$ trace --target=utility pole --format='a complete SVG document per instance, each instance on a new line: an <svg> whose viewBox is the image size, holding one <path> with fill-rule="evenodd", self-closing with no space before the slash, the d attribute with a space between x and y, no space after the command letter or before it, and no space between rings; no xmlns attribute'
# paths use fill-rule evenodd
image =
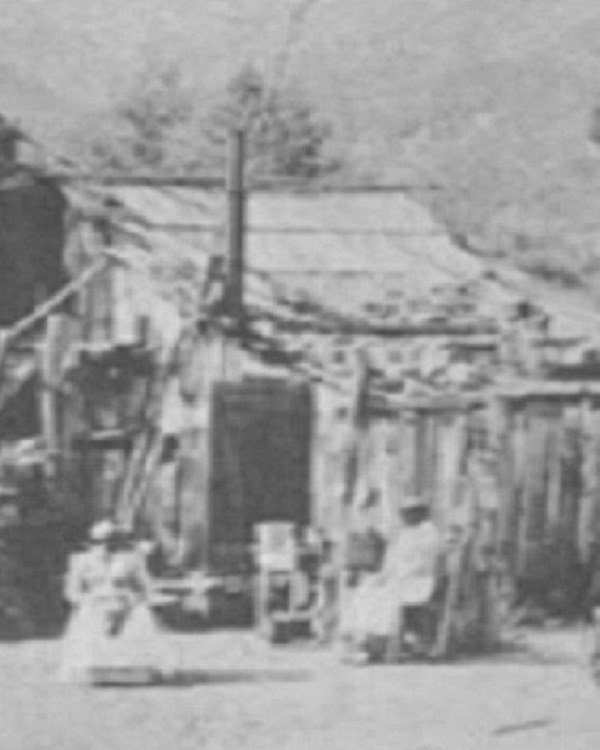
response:
<svg viewBox="0 0 600 750"><path fill-rule="evenodd" d="M244 294L245 254L245 224L246 202L244 179L244 133L242 129L235 129L230 133L227 166L227 210L228 214L227 229L227 263L228 267L227 282L227 311L233 320L236 334L241 335L245 327Z"/></svg>

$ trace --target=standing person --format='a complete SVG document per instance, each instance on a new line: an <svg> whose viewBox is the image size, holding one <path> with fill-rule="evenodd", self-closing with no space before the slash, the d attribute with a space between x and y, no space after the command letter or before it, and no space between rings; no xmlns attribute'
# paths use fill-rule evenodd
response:
<svg viewBox="0 0 600 750"><path fill-rule="evenodd" d="M65 594L73 610L64 641L64 653L60 676L69 681L101 682L108 676L119 674L138 681L154 681L162 675L166 666L166 660L160 642L160 634L149 606L150 585L143 556L133 543L132 537L106 520L91 527L90 546L86 552L73 556L67 576Z"/></svg>

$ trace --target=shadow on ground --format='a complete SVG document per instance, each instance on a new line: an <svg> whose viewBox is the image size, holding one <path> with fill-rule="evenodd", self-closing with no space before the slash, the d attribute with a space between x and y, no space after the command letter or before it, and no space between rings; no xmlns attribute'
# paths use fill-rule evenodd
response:
<svg viewBox="0 0 600 750"><path fill-rule="evenodd" d="M182 670L168 676L144 681L128 681L126 677L113 680L107 679L96 684L95 687L107 689L158 688L188 688L200 685L206 686L215 685L271 683L294 683L305 682L311 679L311 673L305 670L256 670L246 669L234 670L226 669L220 670L210 669L208 670Z"/></svg>
<svg viewBox="0 0 600 750"><path fill-rule="evenodd" d="M583 648L579 654L572 651L564 650L543 643L537 644L526 639L521 641L503 643L496 651L481 655L469 655L458 658L454 661L481 664L492 664L496 666L532 665L543 666L550 666L573 665L581 661L585 656Z"/></svg>

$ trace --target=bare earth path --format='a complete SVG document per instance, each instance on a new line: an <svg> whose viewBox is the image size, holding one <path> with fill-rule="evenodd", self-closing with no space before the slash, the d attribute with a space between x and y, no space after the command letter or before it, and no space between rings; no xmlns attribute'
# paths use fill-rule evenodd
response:
<svg viewBox="0 0 600 750"><path fill-rule="evenodd" d="M582 663L583 645L581 632L535 636L536 655L506 654L501 657L453 664L355 668L339 665L332 654L306 645L271 649L248 633L220 633L167 636L189 676L189 685L150 688L88 689L58 684L54 676L59 651L57 642L0 645L0 750L243 750L297 749L326 750L365 748L404 750L520 750L597 750L600 746L600 690L594 686Z"/></svg>

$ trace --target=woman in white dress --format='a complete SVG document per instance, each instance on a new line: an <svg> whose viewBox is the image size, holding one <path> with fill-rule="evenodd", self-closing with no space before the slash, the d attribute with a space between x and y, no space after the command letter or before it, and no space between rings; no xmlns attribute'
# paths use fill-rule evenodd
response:
<svg viewBox="0 0 600 750"><path fill-rule="evenodd" d="M95 525L90 532L90 550L72 557L66 581L66 597L74 609L65 636L61 675L64 680L96 683L112 679L139 682L154 681L164 675L168 668L164 645L149 605L150 587L144 557L127 536L107 520Z"/></svg>

